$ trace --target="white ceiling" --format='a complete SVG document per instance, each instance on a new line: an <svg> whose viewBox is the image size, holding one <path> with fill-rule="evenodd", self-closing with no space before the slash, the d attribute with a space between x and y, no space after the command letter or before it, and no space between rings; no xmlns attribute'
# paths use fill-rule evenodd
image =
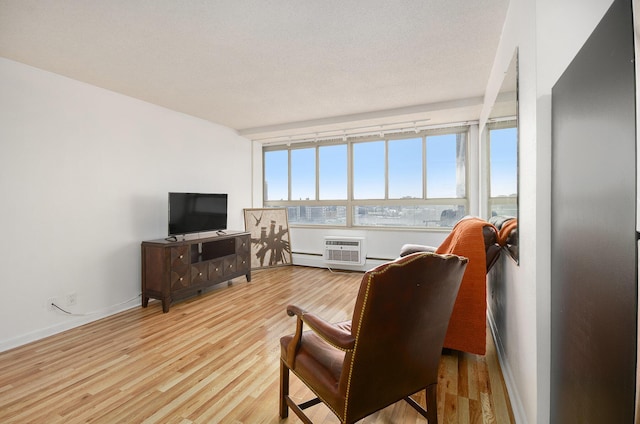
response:
<svg viewBox="0 0 640 424"><path fill-rule="evenodd" d="M407 122L434 124L478 119L485 90L505 18L508 0L173 0L0 0L0 56L233 128L253 140L276 135Z"/></svg>

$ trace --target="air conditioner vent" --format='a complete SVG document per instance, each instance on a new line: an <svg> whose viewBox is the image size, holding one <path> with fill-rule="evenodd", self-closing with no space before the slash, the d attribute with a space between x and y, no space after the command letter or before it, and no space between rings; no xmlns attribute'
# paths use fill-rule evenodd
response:
<svg viewBox="0 0 640 424"><path fill-rule="evenodd" d="M325 263L340 264L363 265L366 259L363 250L364 238L350 237L343 237L329 236L325 238L324 257Z"/></svg>

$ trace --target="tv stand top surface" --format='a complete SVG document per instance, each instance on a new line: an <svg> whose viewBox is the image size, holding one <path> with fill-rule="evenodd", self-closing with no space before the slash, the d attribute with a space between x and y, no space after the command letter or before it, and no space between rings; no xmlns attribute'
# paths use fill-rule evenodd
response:
<svg viewBox="0 0 640 424"><path fill-rule="evenodd" d="M166 239L159 239L144 241L145 244L166 245L172 245L179 246L177 245L200 243L223 239L226 238L232 238L241 235L248 235L249 233L244 231L228 230L224 230L217 233L211 232L206 235L202 236L194 234L183 236L177 236L177 241Z"/></svg>

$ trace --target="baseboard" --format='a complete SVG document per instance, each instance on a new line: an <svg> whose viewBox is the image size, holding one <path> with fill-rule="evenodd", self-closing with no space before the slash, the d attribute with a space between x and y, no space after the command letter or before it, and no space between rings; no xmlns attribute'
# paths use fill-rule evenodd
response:
<svg viewBox="0 0 640 424"><path fill-rule="evenodd" d="M366 258L364 265L334 264L327 264L321 254L303 253L294 253L292 255L292 261L294 265L306 266L329 269L334 269L364 272L377 266L392 260L393 259L376 259Z"/></svg>
<svg viewBox="0 0 640 424"><path fill-rule="evenodd" d="M99 311L94 312L81 316L71 316L64 322L42 329L11 339L0 342L0 352L2 352L66 331L115 314L135 307L140 307L140 298L120 304L105 308Z"/></svg>
<svg viewBox="0 0 640 424"><path fill-rule="evenodd" d="M505 351L492 315L490 310L487 310L487 316L491 333L496 348L498 359L502 372L514 416L515 422L518 424L527 424L527 419L519 393L509 364L506 360L506 356Z"/></svg>

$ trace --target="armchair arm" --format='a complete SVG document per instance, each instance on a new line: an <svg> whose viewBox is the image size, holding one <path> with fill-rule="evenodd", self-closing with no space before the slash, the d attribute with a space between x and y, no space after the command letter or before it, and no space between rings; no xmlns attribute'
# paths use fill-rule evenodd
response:
<svg viewBox="0 0 640 424"><path fill-rule="evenodd" d="M355 345L355 339L352 335L351 332L339 327L334 324L329 323L316 315L314 314L308 313L304 315L303 319L316 334L328 343L336 348L344 351L348 351L353 349Z"/></svg>
<svg viewBox="0 0 640 424"><path fill-rule="evenodd" d="M335 348L346 351L354 349L355 343L355 339L350 332L333 324L329 323L316 315L308 312L294 305L287 306L287 315L297 317L296 326L296 331L293 338L287 347L287 362L293 367L296 352L300 344L303 331L303 324L305 323L320 337Z"/></svg>
<svg viewBox="0 0 640 424"><path fill-rule="evenodd" d="M306 311L297 306L293 305L288 305L287 308L287 314L290 316L296 316L300 319L306 312Z"/></svg>
<svg viewBox="0 0 640 424"><path fill-rule="evenodd" d="M400 256L403 257L413 253L420 252L429 252L434 253L437 249L437 247L431 246L422 245L414 244L406 244L401 247Z"/></svg>

